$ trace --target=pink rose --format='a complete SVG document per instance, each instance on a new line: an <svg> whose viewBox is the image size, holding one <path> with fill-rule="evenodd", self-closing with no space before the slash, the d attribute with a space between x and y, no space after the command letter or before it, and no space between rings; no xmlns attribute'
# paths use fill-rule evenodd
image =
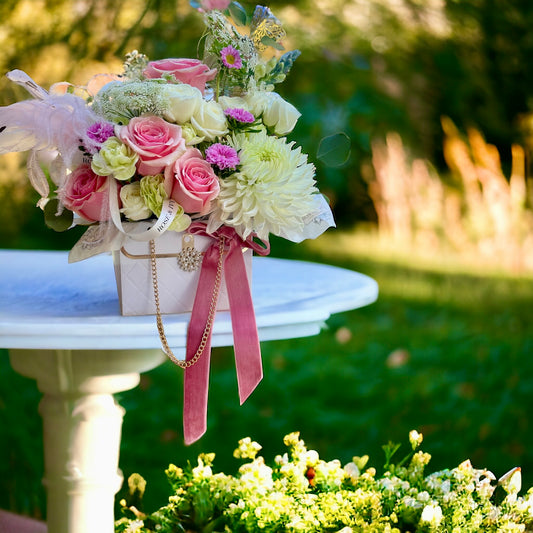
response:
<svg viewBox="0 0 533 533"><path fill-rule="evenodd" d="M120 126L116 128L117 136L135 152L139 155L138 172L142 175L156 175L182 155L186 149L185 141L182 137L181 127L167 122L161 118L154 116L134 117L127 126Z"/></svg>
<svg viewBox="0 0 533 533"><path fill-rule="evenodd" d="M171 58L149 62L143 73L147 78L154 79L160 78L164 75L173 75L179 81L197 88L204 94L206 82L214 79L217 73L217 69L211 69L199 60L195 59L182 58L182 59Z"/></svg>
<svg viewBox="0 0 533 533"><path fill-rule="evenodd" d="M108 220L110 218L109 199L109 188L108 177L96 175L92 170L90 164L83 164L73 170L68 178L66 184L62 190L60 196L65 207L91 222Z"/></svg>
<svg viewBox="0 0 533 533"><path fill-rule="evenodd" d="M171 197L179 203L187 213L194 213L207 214L211 208L211 201L218 196L220 189L218 178L215 174L211 166L202 156L201 152L195 148L191 148L172 165L165 169L165 183L168 191L171 187Z"/></svg>
<svg viewBox="0 0 533 533"><path fill-rule="evenodd" d="M201 7L205 10L223 10L227 9L229 5L231 2L231 0L200 0Z"/></svg>

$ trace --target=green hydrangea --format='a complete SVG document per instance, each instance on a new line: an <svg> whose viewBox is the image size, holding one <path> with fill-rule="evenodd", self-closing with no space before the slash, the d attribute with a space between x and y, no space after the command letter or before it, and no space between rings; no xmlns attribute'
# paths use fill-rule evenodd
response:
<svg viewBox="0 0 533 533"><path fill-rule="evenodd" d="M168 197L164 185L164 176L160 174L153 176L144 176L140 181L140 194L146 205L155 215L159 217L162 211L163 203ZM178 211L174 219L167 230L180 232L186 230L191 223L190 217L184 213L183 207L179 205Z"/></svg>
<svg viewBox="0 0 533 533"><path fill-rule="evenodd" d="M144 176L140 182L140 194L146 205L154 215L159 216L163 207L163 202L169 197L165 189L165 178L161 173L154 176ZM182 206L179 205L176 215L168 228L171 231L185 231L191 224L191 217L185 213Z"/></svg>
<svg viewBox="0 0 533 533"><path fill-rule="evenodd" d="M168 198L164 185L164 179L163 175L159 174L154 176L145 176L140 181L140 194L148 208L156 215L159 216L161 212L164 200Z"/></svg>
<svg viewBox="0 0 533 533"><path fill-rule="evenodd" d="M113 175L118 181L124 181L133 177L136 171L136 164L138 160L138 155L129 147L122 143L117 137L112 136L103 143L100 151L93 156L91 164L92 170L97 174L103 176Z"/></svg>

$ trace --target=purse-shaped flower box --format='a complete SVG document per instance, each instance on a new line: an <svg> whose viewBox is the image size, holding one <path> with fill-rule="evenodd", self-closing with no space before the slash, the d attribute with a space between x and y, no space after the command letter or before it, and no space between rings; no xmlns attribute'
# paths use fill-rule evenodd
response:
<svg viewBox="0 0 533 533"><path fill-rule="evenodd" d="M70 252L69 261L79 261L101 252L113 253L121 314L126 315L155 314L163 351L177 364L185 368L185 440L192 443L205 431L211 333L217 309L230 310L241 403L251 393L262 376L260 352L250 289L252 252L268 255L270 233L297 242L318 236L334 223L330 208L316 186L315 169L299 146L287 139L301 114L273 89L285 79L300 51L280 52L285 34L280 22L267 7L257 6L251 18L238 3L221 0L215 9L201 8L206 28L202 41L202 59L174 58L151 61L137 50L127 55L122 73L96 75L83 87L61 82L45 90L20 70L7 73L10 80L26 88L33 98L2 108L0 116L0 154L28 150L28 177L41 197L38 205L44 210L46 223L57 230L66 230L74 224L89 224L88 230ZM175 357L166 340L161 314L191 312L185 362Z"/></svg>

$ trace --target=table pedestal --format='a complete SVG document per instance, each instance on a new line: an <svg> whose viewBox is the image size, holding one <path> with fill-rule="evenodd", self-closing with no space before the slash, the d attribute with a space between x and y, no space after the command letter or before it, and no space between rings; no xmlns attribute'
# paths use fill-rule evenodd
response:
<svg viewBox="0 0 533 533"><path fill-rule="evenodd" d="M122 421L125 411L114 399L113 394L133 388L139 383L140 373L152 369L166 360L161 350L116 350L108 351L76 350L10 350L10 360L13 368L22 375L35 379L43 397L40 404L40 413L43 419L45 464L44 482L47 493L47 524L49 533L114 533L114 498L124 479L118 466Z"/></svg>

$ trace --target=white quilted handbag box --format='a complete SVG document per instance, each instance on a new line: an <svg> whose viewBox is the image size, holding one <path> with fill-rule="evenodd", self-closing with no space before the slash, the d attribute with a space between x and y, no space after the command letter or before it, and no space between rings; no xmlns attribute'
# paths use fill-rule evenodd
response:
<svg viewBox="0 0 533 533"><path fill-rule="evenodd" d="M193 236L185 232L167 231L155 240L157 263L157 274L161 314L188 313L192 311L200 274L202 254L198 268L193 271L185 271L179 266L178 255L184 247L192 247L199 252L203 252L216 241L209 237L197 235ZM156 315L150 257L150 242L141 242L128 238L121 249L113 252L113 259L122 316ZM229 310L229 305L225 280L223 275L218 302L217 311ZM251 283L252 249L243 250L247 276L247 282ZM192 236L193 242L189 240Z"/></svg>

